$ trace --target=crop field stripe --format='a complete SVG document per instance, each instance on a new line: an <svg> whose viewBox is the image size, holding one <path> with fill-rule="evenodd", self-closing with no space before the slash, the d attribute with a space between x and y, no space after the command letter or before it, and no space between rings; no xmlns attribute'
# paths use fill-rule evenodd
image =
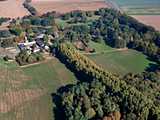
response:
<svg viewBox="0 0 160 120"><path fill-rule="evenodd" d="M36 119L38 120L38 115L39 116L38 114L36 115L35 116L36 112L37 112L36 110L34 114L32 111L30 111L28 112L32 115L30 116L31 118L29 119L33 120L37 120ZM42 90L39 92L44 92L42 91L44 87L43 86L40 80L38 79L37 85L40 86L40 90ZM28 104L29 104L29 108L32 108L33 107L31 103L33 102L29 101ZM38 107L37 110L39 110L40 109L38 105ZM26 117L28 114L29 113L26 113ZM35 67L37 66L36 64ZM35 72L34 70L33 73ZM31 67L32 67L32 66L31 65ZM40 74L39 73L39 75L40 75ZM36 105L36 107L37 107L37 106Z"/></svg>
<svg viewBox="0 0 160 120"><path fill-rule="evenodd" d="M0 104L0 108L2 109L6 109L8 110L4 115L1 111L0 116L0 120L48 120L52 119L54 115L52 109L53 106L51 94L57 90L61 85L69 84L74 82L76 78L75 78L74 74L69 71L60 61L56 59L52 59L52 60L45 63L40 64L31 66L24 68L19 67L14 65L10 66L11 64L6 63L0 64L0 71L2 71L0 76L3 80L0 81L0 88L1 97L0 98L2 104ZM3 83L3 81L5 81L4 85L2 84L1 83ZM46 106L47 110L44 109ZM7 105L4 103L7 102Z"/></svg>

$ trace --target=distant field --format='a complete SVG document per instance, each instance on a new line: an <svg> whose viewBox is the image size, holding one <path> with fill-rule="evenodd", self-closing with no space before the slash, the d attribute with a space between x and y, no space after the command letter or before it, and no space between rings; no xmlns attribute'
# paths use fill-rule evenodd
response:
<svg viewBox="0 0 160 120"><path fill-rule="evenodd" d="M149 7L137 7L127 6L125 7L125 6L121 8L128 14L131 15L160 15L160 6L158 7L151 6Z"/></svg>
<svg viewBox="0 0 160 120"><path fill-rule="evenodd" d="M125 6L124 7L128 6L132 7L130 6L135 7L142 7L140 8L145 7L153 6L152 7L152 8L160 6L160 1L158 0L108 0L111 1L115 2L121 7Z"/></svg>
<svg viewBox="0 0 160 120"><path fill-rule="evenodd" d="M96 10L100 8L109 7L108 3L107 5L105 1L106 0L66 0L68 1L64 0L33 0L32 3L33 6L37 9L40 14L52 11L55 11L60 13L64 13L69 12L75 10L83 10L85 11Z"/></svg>
<svg viewBox="0 0 160 120"><path fill-rule="evenodd" d="M116 4L121 8L121 10L137 19L138 20L143 23L149 25L153 27L157 30L160 30L160 0L105 0L107 1L111 1L111 3Z"/></svg>
<svg viewBox="0 0 160 120"><path fill-rule="evenodd" d="M104 46L106 45L96 44L94 42L94 47L95 46L98 46L96 47L95 47L98 54L88 55L87 56L93 60L98 64L100 65L107 70L111 72L121 74L123 75L129 72L137 73L142 72L147 68L150 63L152 63L152 62L148 60L146 56L141 53L134 50L130 50L114 51L116 50L107 46L106 49ZM101 52L104 51L106 52ZM93 43L90 44L92 44L93 45Z"/></svg>
<svg viewBox="0 0 160 120"><path fill-rule="evenodd" d="M29 14L29 11L28 13L27 9L24 8L22 4L23 4L24 0L7 0L3 1L0 1L0 17L6 17L15 18L22 17Z"/></svg>
<svg viewBox="0 0 160 120"><path fill-rule="evenodd" d="M0 62L0 95L1 93L0 100L0 120L54 120L53 115L53 104L51 94L56 91L59 87L64 85L69 84L76 82L76 78L75 78L73 73L72 73L62 64L56 59L54 59L45 63L25 68L20 68L15 65L7 64L1 61Z"/></svg>
<svg viewBox="0 0 160 120"><path fill-rule="evenodd" d="M132 15L132 17L136 18L138 20L143 23L147 25L153 26L155 28L160 31L160 15Z"/></svg>

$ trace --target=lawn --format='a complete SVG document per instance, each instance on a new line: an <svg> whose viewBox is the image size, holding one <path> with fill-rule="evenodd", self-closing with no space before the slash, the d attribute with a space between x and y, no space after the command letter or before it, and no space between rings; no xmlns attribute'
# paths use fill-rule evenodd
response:
<svg viewBox="0 0 160 120"><path fill-rule="evenodd" d="M61 86L63 86L67 84L72 84L76 82L76 78L75 78L74 74L67 69L64 64L60 63L56 58L53 59L38 65L34 65L29 67L23 68L18 67L18 66L11 69L7 67L0 68L0 91L1 95L0 100L0 120L53 120L53 104L51 94L55 92Z"/></svg>
<svg viewBox="0 0 160 120"><path fill-rule="evenodd" d="M130 50L125 50L119 51L106 45L92 42L93 43L90 43L95 49L97 53L95 54L88 54L87 56L98 64L105 68L107 70L113 73L121 74L123 75L129 72L137 73L142 72L150 65L148 64L154 63L150 61L149 61L146 56L141 53L134 50L128 49Z"/></svg>
<svg viewBox="0 0 160 120"><path fill-rule="evenodd" d="M1 57L0 59L0 67L3 68L1 67L6 68L6 67L11 69L13 68L16 68L17 66L17 65L14 61L10 62L4 61Z"/></svg>
<svg viewBox="0 0 160 120"><path fill-rule="evenodd" d="M88 45L90 48L94 48L96 53L102 53L106 51L109 52L107 51L111 51L115 50L115 49L109 46L104 43L99 43L91 41L90 41Z"/></svg>

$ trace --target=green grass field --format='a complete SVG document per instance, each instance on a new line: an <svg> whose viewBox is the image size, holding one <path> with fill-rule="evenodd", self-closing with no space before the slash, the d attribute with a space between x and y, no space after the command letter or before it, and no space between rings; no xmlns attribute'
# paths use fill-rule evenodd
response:
<svg viewBox="0 0 160 120"><path fill-rule="evenodd" d="M130 50L119 51L104 44L102 44L91 42L90 45L91 46L95 48L96 52L95 54L86 55L94 61L99 65L100 65L106 69L107 70L111 72L121 74L123 75L129 72L137 73L142 72L148 67L150 63L154 63L150 61L149 61L146 56L141 53L134 50L128 49Z"/></svg>
<svg viewBox="0 0 160 120"><path fill-rule="evenodd" d="M56 18L55 21L61 28L68 27L66 26L79 25L88 24L89 26L90 22L91 24L93 20L98 20L99 18L99 16L94 15L91 17L87 17L87 23L67 23L73 19L65 20L64 20L60 18Z"/></svg>
<svg viewBox="0 0 160 120"><path fill-rule="evenodd" d="M55 92L61 86L63 86L67 84L72 84L76 82L76 79L73 73L68 70L65 66L56 59L54 59L47 62L40 64L24 68L16 67L15 66L10 69L7 67L10 65L5 65L4 61L3 63L3 67L0 67L0 95L1 93L0 102L0 120L54 120L53 109L53 104L51 94Z"/></svg>

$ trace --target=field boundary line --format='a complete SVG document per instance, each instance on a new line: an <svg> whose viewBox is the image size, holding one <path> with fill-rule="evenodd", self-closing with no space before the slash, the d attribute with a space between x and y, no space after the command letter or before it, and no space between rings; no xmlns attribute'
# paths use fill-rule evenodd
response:
<svg viewBox="0 0 160 120"><path fill-rule="evenodd" d="M95 55L107 53L110 53L124 51L128 51L130 49L126 48L119 48L121 49L110 50L106 50L101 52L89 53L81 53L84 55Z"/></svg>

